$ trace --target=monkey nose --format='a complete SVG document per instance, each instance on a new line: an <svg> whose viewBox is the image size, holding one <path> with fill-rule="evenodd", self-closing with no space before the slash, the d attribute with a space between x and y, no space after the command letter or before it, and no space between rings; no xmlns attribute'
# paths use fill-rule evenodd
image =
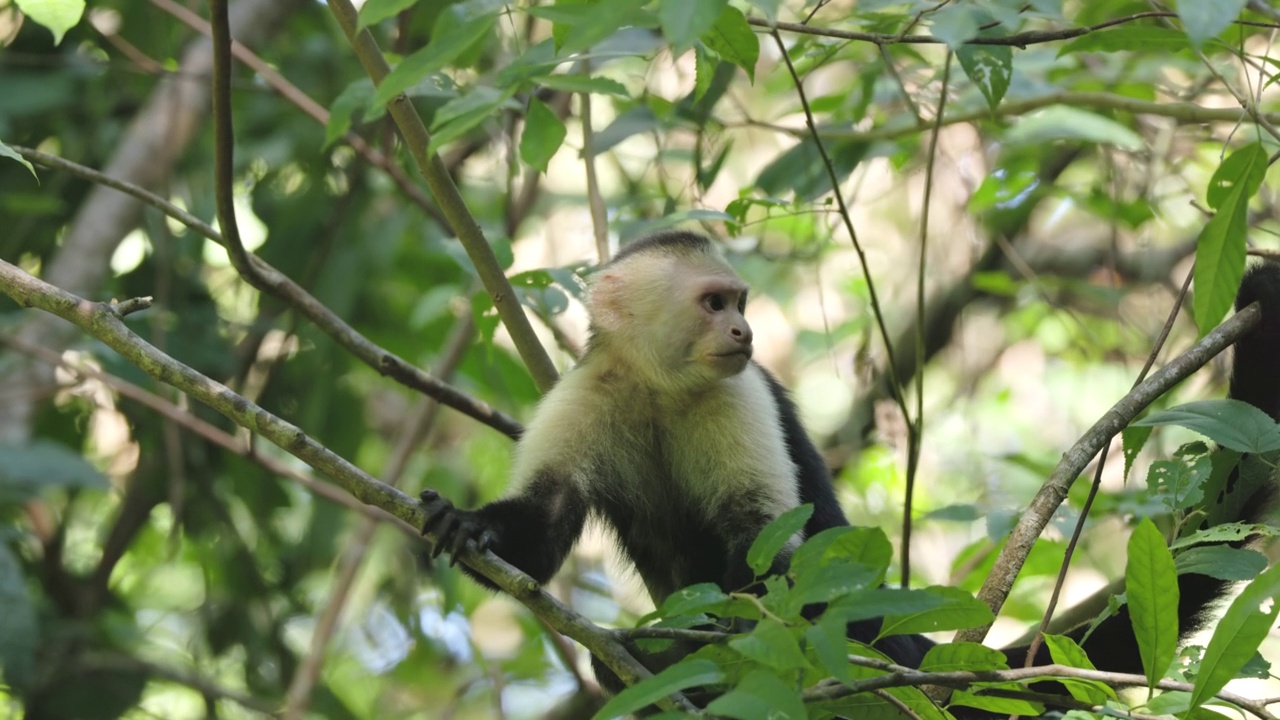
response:
<svg viewBox="0 0 1280 720"><path fill-rule="evenodd" d="M743 345L750 345L753 340L753 333L749 326L736 326L731 329L731 336L739 343Z"/></svg>

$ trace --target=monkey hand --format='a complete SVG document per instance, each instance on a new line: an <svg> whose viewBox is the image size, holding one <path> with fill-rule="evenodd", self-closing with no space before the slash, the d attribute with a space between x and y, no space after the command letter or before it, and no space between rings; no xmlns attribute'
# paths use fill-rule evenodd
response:
<svg viewBox="0 0 1280 720"><path fill-rule="evenodd" d="M432 557L438 557L446 548L451 554L450 565L456 563L458 555L467 547L485 553L494 543L496 538L493 531L476 512L458 509L435 490L427 489L419 494L425 513L425 519L421 531L424 536L431 534L435 539Z"/></svg>

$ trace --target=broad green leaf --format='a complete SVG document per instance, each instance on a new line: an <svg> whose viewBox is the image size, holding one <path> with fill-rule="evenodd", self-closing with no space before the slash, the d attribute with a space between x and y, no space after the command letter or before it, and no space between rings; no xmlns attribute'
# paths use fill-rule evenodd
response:
<svg viewBox="0 0 1280 720"><path fill-rule="evenodd" d="M754 83L754 70L759 57L759 41L741 11L726 4L712 27L701 36L702 43L720 56L724 60L740 67L747 73L749 79Z"/></svg>
<svg viewBox="0 0 1280 720"><path fill-rule="evenodd" d="M1139 150L1143 145L1142 140L1133 130L1109 118L1078 108L1061 105L1056 105L1026 115L1013 126L1006 136L1006 142L1012 145L1038 145L1061 140L1086 142L1111 145L1128 150Z"/></svg>
<svg viewBox="0 0 1280 720"><path fill-rule="evenodd" d="M847 657L846 623L840 617L832 615L820 618L818 622L806 629L805 638L822 668L829 676L845 683L854 678Z"/></svg>
<svg viewBox="0 0 1280 720"><path fill-rule="evenodd" d="M1252 198L1258 191L1265 177L1268 166L1268 155L1261 142L1253 142L1238 149L1226 157L1215 171L1209 182L1206 192L1206 203L1215 210L1222 208L1236 186L1243 184L1245 198Z"/></svg>
<svg viewBox="0 0 1280 720"><path fill-rule="evenodd" d="M536 82L545 87L566 92L604 94L624 97L628 96L626 87L615 80L605 77L589 76L574 74L551 74L534 78Z"/></svg>
<svg viewBox="0 0 1280 720"><path fill-rule="evenodd" d="M348 84L329 107L330 116L325 131L324 149L328 147L341 138L350 130L354 118L364 110L369 109L375 90L370 78L364 77ZM373 112L383 113L382 106L376 106L377 110L371 111L368 116L373 117Z"/></svg>
<svg viewBox="0 0 1280 720"><path fill-rule="evenodd" d="M1193 45L1199 47L1205 40L1216 36L1228 27L1240 14L1247 0L1177 0L1176 9L1185 30Z"/></svg>
<svg viewBox="0 0 1280 720"><path fill-rule="evenodd" d="M979 89L987 100L989 107L994 111L1004 96L1009 87L1012 75L1012 48L1008 46L966 44L955 50L956 57L965 73Z"/></svg>
<svg viewBox="0 0 1280 720"><path fill-rule="evenodd" d="M1150 426L1130 425L1121 432L1124 461L1124 472L1123 477L1126 481L1134 461L1143 448L1150 437L1153 430Z"/></svg>
<svg viewBox="0 0 1280 720"><path fill-rule="evenodd" d="M813 513L813 504L805 504L784 512L763 528L750 548L746 557L747 563L757 576L765 574L770 568L778 554L791 538L803 528Z"/></svg>
<svg viewBox="0 0 1280 720"><path fill-rule="evenodd" d="M791 601L801 606L814 603L826 603L854 592L877 587L882 579L882 573L875 568L859 563L854 563L843 560L833 559L814 568L801 572L794 573L795 582L791 592Z"/></svg>
<svg viewBox="0 0 1280 720"><path fill-rule="evenodd" d="M1144 517L1134 530L1128 545L1128 561L1126 571L1126 592L1136 639L1149 685L1153 687L1163 676L1175 656L1179 637L1178 616L1179 597L1175 564L1163 536L1150 519Z"/></svg>
<svg viewBox="0 0 1280 720"><path fill-rule="evenodd" d="M672 56L679 56L692 47L699 37L712 28L727 5L727 0L661 0L658 12L659 19L663 33L672 47Z"/></svg>
<svg viewBox="0 0 1280 720"><path fill-rule="evenodd" d="M1208 456L1202 456L1186 459L1177 458L1157 461L1150 466L1147 478L1148 493L1159 498L1163 504L1174 510L1184 509L1201 505L1204 497L1203 484L1209 477L1212 465Z"/></svg>
<svg viewBox="0 0 1280 720"><path fill-rule="evenodd" d="M827 611L827 615L837 615L848 622L886 616L891 614L908 615L924 613L936 610L946 605L948 601L942 595L918 588L910 589L879 587L848 595L835 601Z"/></svg>
<svg viewBox="0 0 1280 720"><path fill-rule="evenodd" d="M443 68L477 42L492 35L496 14L492 13L479 16L462 23L459 27L439 27L454 17L450 12L441 16L432 40L424 47L405 58L385 77L374 95L372 102L373 106L384 106L396 96L419 82L426 76Z"/></svg>
<svg viewBox="0 0 1280 720"><path fill-rule="evenodd" d="M358 15L357 29L362 29L392 17L407 9L413 7L418 0L368 0L359 8Z"/></svg>
<svg viewBox="0 0 1280 720"><path fill-rule="evenodd" d="M26 167L38 181L38 176L32 164L23 157L2 142L0 142L0 157L4 157L12 159Z"/></svg>
<svg viewBox="0 0 1280 720"><path fill-rule="evenodd" d="M1183 50L1191 50L1186 33L1152 25L1122 25L1122 26L1088 33L1065 44L1058 52L1058 56L1079 52L1130 52L1139 47L1147 52L1175 52Z"/></svg>
<svg viewBox="0 0 1280 720"><path fill-rule="evenodd" d="M1229 399L1198 401L1177 406L1168 410L1154 413L1133 423L1134 426L1178 425L1192 430L1229 449L1252 453L1263 453L1280 449L1280 426L1264 412L1245 402Z"/></svg>
<svg viewBox="0 0 1280 720"><path fill-rule="evenodd" d="M1016 683L981 683L973 686L974 691L958 690L953 693L950 699L950 705L958 705L976 708L1000 715L1016 715L1028 717L1035 717L1043 714L1045 708L1043 704L1015 698L986 695L979 694L976 690L988 687L1011 691L1025 691L1024 687Z"/></svg>
<svg viewBox="0 0 1280 720"><path fill-rule="evenodd" d="M1241 581L1252 580L1267 567L1267 557L1256 550L1218 545L1209 545L1190 548L1174 557L1179 574L1193 573L1200 574L1227 581Z"/></svg>
<svg viewBox="0 0 1280 720"><path fill-rule="evenodd" d="M978 36L983 21L987 16L978 8L968 4L950 3L931 15L931 34L945 43L953 51L957 50L965 43Z"/></svg>
<svg viewBox="0 0 1280 720"><path fill-rule="evenodd" d="M107 482L100 472L75 452L63 445L50 441L38 440L28 444L16 445L0 445L0 504L24 502L48 489L59 488L106 488Z"/></svg>
<svg viewBox="0 0 1280 720"><path fill-rule="evenodd" d="M509 101L513 93L511 89L504 91L482 86L474 88L471 92L447 103L438 110L433 118L428 153L435 153L444 145L495 116L498 110Z"/></svg>
<svg viewBox="0 0 1280 720"><path fill-rule="evenodd" d="M67 31L76 25L83 15L85 8L85 0L16 0L17 6L28 18L50 30L54 37L54 45L59 44Z"/></svg>
<svg viewBox="0 0 1280 720"><path fill-rule="evenodd" d="M1268 569L1247 585L1230 606L1217 625L1205 651L1192 695L1192 707L1198 707L1209 700L1237 675L1254 654L1275 623L1277 614L1280 610L1280 564Z"/></svg>
<svg viewBox="0 0 1280 720"><path fill-rule="evenodd" d="M555 113L542 102L535 98L530 101L519 146L521 158L525 163L546 173L548 162L560 147L567 133L564 123L557 117Z"/></svg>
<svg viewBox="0 0 1280 720"><path fill-rule="evenodd" d="M778 671L785 671L808 667L808 662L801 651L796 638L790 630L771 618L765 618L758 623L749 634L733 638L728 642L729 646L744 656Z"/></svg>
<svg viewBox="0 0 1280 720"><path fill-rule="evenodd" d="M526 12L553 22L553 35L560 55L569 55L587 50L608 38L626 26L653 27L658 24L655 16L644 8L645 0L610 0L606 2L582 3L557 2L553 5L528 7Z"/></svg>
<svg viewBox="0 0 1280 720"><path fill-rule="evenodd" d="M921 612L886 616L881 627L880 637L895 635L951 630L973 627L992 622L994 618L988 606L963 590L949 587L934 586L924 589L924 592L939 597L942 601L941 606Z"/></svg>
<svg viewBox="0 0 1280 720"><path fill-rule="evenodd" d="M6 680L15 685L24 685L29 682L39 641L39 625L35 610L26 586L26 582L21 566L6 544L0 542L0 608L5 608L0 614L0 665L4 670Z"/></svg>
<svg viewBox="0 0 1280 720"><path fill-rule="evenodd" d="M695 658L682 661L625 689L611 699L593 715L593 720L606 720L633 712L652 704L672 694L696 686L718 683L724 676L717 664L705 659Z"/></svg>
<svg viewBox="0 0 1280 720"><path fill-rule="evenodd" d="M1193 303L1196 322L1202 336L1218 323L1232 306L1245 269L1247 219L1249 202L1261 181L1261 173L1258 169L1260 145L1252 144L1238 151L1224 161L1211 182L1210 197L1219 204L1214 215L1205 225L1197 239L1194 272L1195 292ZM1265 167L1266 155L1262 151L1260 161ZM1243 153L1243 159L1235 158Z"/></svg>
<svg viewBox="0 0 1280 720"><path fill-rule="evenodd" d="M965 642L954 642L936 645L927 652L919 668L923 672L939 672L974 671L1008 669L1007 659L1004 653L996 649L987 647L979 643Z"/></svg>
<svg viewBox="0 0 1280 720"><path fill-rule="evenodd" d="M642 619L643 622L654 616L669 617L694 614L714 605L724 602L728 596L716 585L712 583L702 583L679 589L667 597L656 612Z"/></svg>
<svg viewBox="0 0 1280 720"><path fill-rule="evenodd" d="M811 572L820 566L839 560L875 569L880 573L874 584L879 584L893 557L893 548L887 537L881 529L873 527L844 526L826 529L807 539L794 553L791 562L792 573L798 576Z"/></svg>
<svg viewBox="0 0 1280 720"><path fill-rule="evenodd" d="M1171 549L1177 549L1210 543L1240 542L1267 530L1269 526L1244 523L1224 523L1207 528L1179 538L1171 544Z"/></svg>
<svg viewBox="0 0 1280 720"><path fill-rule="evenodd" d="M808 202L832 191L831 181L819 150L811 138L806 137L801 142L779 155L761 171L755 182L755 187L767 196L783 196L793 191L798 202ZM825 147L835 169L837 180L842 182L866 156L870 148L868 143L849 141L837 141Z"/></svg>
<svg viewBox="0 0 1280 720"><path fill-rule="evenodd" d="M713 82L718 61L710 54L704 45L697 45L695 49L695 81L694 96L695 100L700 100L705 97Z"/></svg>
<svg viewBox="0 0 1280 720"><path fill-rule="evenodd" d="M753 670L731 691L711 702L706 709L709 714L718 717L736 718L740 720L805 720L808 716L796 688L789 687L773 674L760 670Z"/></svg>
<svg viewBox="0 0 1280 720"><path fill-rule="evenodd" d="M1071 667L1092 670L1096 669L1083 649L1072 638L1062 635L1044 634L1044 641L1054 662ZM1106 705L1108 701L1117 699L1115 691L1105 684L1078 680L1062 680L1064 685L1073 697L1091 705Z"/></svg>

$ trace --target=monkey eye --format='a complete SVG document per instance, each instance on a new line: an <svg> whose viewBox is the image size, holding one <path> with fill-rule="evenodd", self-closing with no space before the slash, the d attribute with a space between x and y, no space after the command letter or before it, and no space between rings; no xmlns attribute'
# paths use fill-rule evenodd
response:
<svg viewBox="0 0 1280 720"><path fill-rule="evenodd" d="M725 309L725 305L724 298L719 294L709 294L703 297L703 304L705 308L711 312L719 312Z"/></svg>
<svg viewBox="0 0 1280 720"><path fill-rule="evenodd" d="M739 313L745 313L745 306L747 302L747 293L743 292L739 297L738 304L738 309Z"/></svg>

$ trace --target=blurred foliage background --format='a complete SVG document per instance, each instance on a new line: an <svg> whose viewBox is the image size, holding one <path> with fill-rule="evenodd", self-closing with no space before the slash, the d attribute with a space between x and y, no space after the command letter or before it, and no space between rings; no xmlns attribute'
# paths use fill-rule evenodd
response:
<svg viewBox="0 0 1280 720"><path fill-rule="evenodd" d="M925 413L911 537L914 581L977 589L1004 534L1062 452L1133 383L1188 273L1213 203L1205 194L1226 153L1252 141L1277 150L1277 11L1264 1L1130 2L1126 0L733 2L369 2L361 15L397 68L391 78L429 123L435 145L559 368L569 367L584 338L583 277L605 249L673 224L718 235L754 291L749 311L761 362L785 379L831 463L849 516L901 537L908 426L889 392L895 374ZM515 604L428 560L413 533L357 511L341 492L316 493L302 464L147 376L65 322L0 299L0 707L26 718L258 717L264 714L334 718L577 716L584 655ZM465 255L403 149L375 91L326 6L299 0L237 0L231 31L247 47L233 81L237 210L245 243L373 342L516 418L527 417L538 396ZM156 210L77 174L0 159L0 258L90 300L154 296L154 307L127 320L150 343L276 413L360 467L410 493L430 486L468 507L504 492L511 440L502 432L433 402L356 359L286 304L243 283L221 248ZM37 4L0 0L0 142L50 153L153 191L209 223L214 221L208 45L201 2L93 0L57 43ZM551 590L598 623L628 623L645 610L637 586L597 533L587 538ZM1129 518L1155 512L1125 482L1116 452L1067 593L1068 605L1123 571L1117 548ZM1087 484L1080 482L1006 606L997 643L1038 620ZM1245 202L1240 229L1260 249L1276 247L1275 178ZM1179 388L1169 402L1222 394L1220 364ZM1187 312L1175 322L1166 357L1198 336ZM1164 431L1147 447L1141 467L1189 436ZM865 275L829 180L834 173L865 258ZM873 291L889 335L895 369L873 318ZM915 301L922 257L924 308Z"/></svg>

